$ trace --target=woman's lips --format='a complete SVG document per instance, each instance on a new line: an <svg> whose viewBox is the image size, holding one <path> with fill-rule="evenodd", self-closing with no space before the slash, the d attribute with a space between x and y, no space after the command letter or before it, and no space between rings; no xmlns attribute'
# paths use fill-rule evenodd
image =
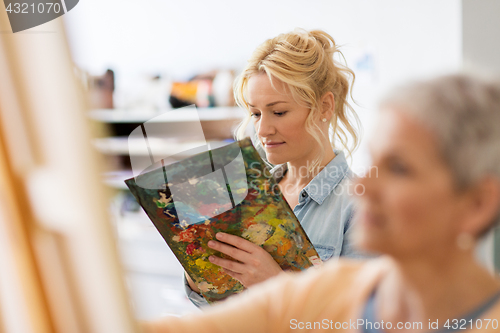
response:
<svg viewBox="0 0 500 333"><path fill-rule="evenodd" d="M273 142L269 143L264 143L264 147L267 148L275 148L280 146L284 144L286 142Z"/></svg>

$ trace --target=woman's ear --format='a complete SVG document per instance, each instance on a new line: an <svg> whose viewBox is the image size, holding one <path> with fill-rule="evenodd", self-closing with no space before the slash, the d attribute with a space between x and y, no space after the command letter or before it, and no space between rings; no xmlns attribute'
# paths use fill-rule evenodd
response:
<svg viewBox="0 0 500 333"><path fill-rule="evenodd" d="M320 104L322 108L321 111L321 118L325 118L329 121L332 117L334 113L335 109L335 102L333 93L329 91L324 94L321 100L321 104Z"/></svg>
<svg viewBox="0 0 500 333"><path fill-rule="evenodd" d="M473 187L470 189L469 196L468 218L464 227L464 231L476 236L480 236L491 227L494 220L499 215L500 209L500 180L494 177L486 177Z"/></svg>

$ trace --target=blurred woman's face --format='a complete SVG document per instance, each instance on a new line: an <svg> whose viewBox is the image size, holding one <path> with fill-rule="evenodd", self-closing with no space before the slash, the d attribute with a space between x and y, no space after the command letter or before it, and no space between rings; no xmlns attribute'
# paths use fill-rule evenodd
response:
<svg viewBox="0 0 500 333"><path fill-rule="evenodd" d="M295 101L284 83L277 79L273 79L273 86L266 74L259 74L251 77L248 82L248 103L250 107L256 132L261 143L265 150L267 158L271 164L280 164L288 162L301 162L312 160L317 152L317 144L313 137L305 130L305 122L310 110L310 109L304 106L300 105Z"/></svg>
<svg viewBox="0 0 500 333"><path fill-rule="evenodd" d="M382 111L370 148L373 166L365 178L361 179L357 187L357 193L364 192L359 198L360 203L358 214L357 233L359 246L365 250L388 254L398 257L441 256L457 250L456 241L459 232L460 218L465 206L463 195L455 189L450 168L445 163L439 151L433 134L420 124L394 109L387 109Z"/></svg>

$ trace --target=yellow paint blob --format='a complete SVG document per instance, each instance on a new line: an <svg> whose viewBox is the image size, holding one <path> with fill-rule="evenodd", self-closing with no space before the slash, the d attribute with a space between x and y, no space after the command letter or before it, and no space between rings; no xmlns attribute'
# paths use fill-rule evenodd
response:
<svg viewBox="0 0 500 333"><path fill-rule="evenodd" d="M262 212L254 217L254 220L258 223L268 223L269 220L276 218L276 208L278 208L274 205L268 205Z"/></svg>
<svg viewBox="0 0 500 333"><path fill-rule="evenodd" d="M209 270L218 270L219 268L219 266L213 264L207 260L202 260L204 259L200 258L195 261L195 264L202 269Z"/></svg>

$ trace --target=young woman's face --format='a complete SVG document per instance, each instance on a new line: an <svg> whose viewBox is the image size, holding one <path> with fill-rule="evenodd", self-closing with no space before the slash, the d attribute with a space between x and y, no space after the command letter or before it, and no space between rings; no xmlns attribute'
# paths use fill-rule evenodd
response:
<svg viewBox="0 0 500 333"><path fill-rule="evenodd" d="M313 158L317 152L317 144L313 137L305 130L305 122L310 110L310 109L297 103L293 98L286 86L283 82L277 79L273 79L273 86L266 74L259 74L251 77L248 82L248 103L250 107L256 132L261 143L265 150L267 158L271 164L280 164L288 162L294 162L305 163Z"/></svg>
<svg viewBox="0 0 500 333"><path fill-rule="evenodd" d="M445 163L438 149L436 141L431 132L407 116L393 109L386 109L381 113L379 123L370 147L373 166L365 178L361 179L356 189L357 194L364 192L359 198L358 222L356 226L358 239L360 247L366 250L389 254L398 257L439 256L457 249L456 240L459 233L460 217L464 211L463 195L455 189L450 168Z"/></svg>

